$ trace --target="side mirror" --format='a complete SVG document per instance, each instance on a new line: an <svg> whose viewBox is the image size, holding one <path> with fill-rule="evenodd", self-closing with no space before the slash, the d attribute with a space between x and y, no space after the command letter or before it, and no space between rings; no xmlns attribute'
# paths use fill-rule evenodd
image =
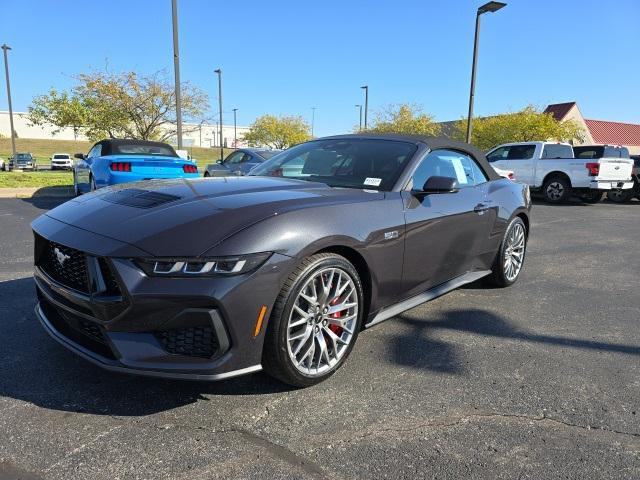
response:
<svg viewBox="0 0 640 480"><path fill-rule="evenodd" d="M82 160L86 159L86 155L82 153L76 153L75 155L74 153L74 158L76 158Z"/></svg>
<svg viewBox="0 0 640 480"><path fill-rule="evenodd" d="M216 164L221 164L219 165L223 164L223 160L218 160L217 159Z"/></svg>
<svg viewBox="0 0 640 480"><path fill-rule="evenodd" d="M422 190L414 190L414 193L421 194L435 194L454 193L459 190L457 181L455 178L442 176L433 176L428 178L423 187Z"/></svg>

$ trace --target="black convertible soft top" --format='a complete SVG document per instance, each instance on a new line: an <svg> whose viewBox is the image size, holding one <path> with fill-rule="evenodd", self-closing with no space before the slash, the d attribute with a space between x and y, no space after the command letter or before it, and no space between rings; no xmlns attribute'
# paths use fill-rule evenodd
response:
<svg viewBox="0 0 640 480"><path fill-rule="evenodd" d="M372 139L383 139L410 142L417 145L421 143L427 145L431 150L438 149L449 149L464 152L472 156L480 165L490 180L497 180L501 178L490 165L482 151L472 145L445 137L434 137L418 135L396 134L371 134L364 133L360 134L347 134L320 138L319 140L328 139L338 139L342 138L347 139L353 138Z"/></svg>
<svg viewBox="0 0 640 480"><path fill-rule="evenodd" d="M173 147L167 143L161 142L132 139L106 139L95 143L101 145L101 155L115 155L121 153L120 149L118 147L127 145L138 145L161 148L164 150L169 150L172 156L178 157L178 156Z"/></svg>

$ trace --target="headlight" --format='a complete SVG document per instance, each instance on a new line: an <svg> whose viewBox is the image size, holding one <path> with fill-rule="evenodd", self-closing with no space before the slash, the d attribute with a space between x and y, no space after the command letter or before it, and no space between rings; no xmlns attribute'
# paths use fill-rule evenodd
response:
<svg viewBox="0 0 640 480"><path fill-rule="evenodd" d="M137 265L149 276L171 277L222 276L236 275L246 273L254 270L266 262L267 259L271 256L271 252L260 253L230 257L200 258L152 258L136 259Z"/></svg>

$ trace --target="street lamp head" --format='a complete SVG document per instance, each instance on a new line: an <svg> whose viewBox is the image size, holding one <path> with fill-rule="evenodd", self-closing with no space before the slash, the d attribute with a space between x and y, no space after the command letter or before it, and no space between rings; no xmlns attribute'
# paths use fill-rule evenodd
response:
<svg viewBox="0 0 640 480"><path fill-rule="evenodd" d="M366 85L364 86L359 87L362 89L368 89L368 85Z"/></svg>
<svg viewBox="0 0 640 480"><path fill-rule="evenodd" d="M214 70L214 74L215 73L219 75L223 72L222 71L221 69L218 69Z"/></svg>
<svg viewBox="0 0 640 480"><path fill-rule="evenodd" d="M11 47L6 44L3 44L0 48L5 51L13 49Z"/></svg>
<svg viewBox="0 0 640 480"><path fill-rule="evenodd" d="M483 5L478 8L477 13L479 15L486 13L492 13L497 11L501 9L507 5L506 3L492 1Z"/></svg>
<svg viewBox="0 0 640 480"><path fill-rule="evenodd" d="M357 104L356 103L355 107L358 108L362 106L363 105Z"/></svg>

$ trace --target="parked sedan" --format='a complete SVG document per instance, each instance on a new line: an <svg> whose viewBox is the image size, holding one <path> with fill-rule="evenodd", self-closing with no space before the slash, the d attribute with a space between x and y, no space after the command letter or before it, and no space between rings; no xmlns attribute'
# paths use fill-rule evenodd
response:
<svg viewBox="0 0 640 480"><path fill-rule="evenodd" d="M222 161L218 161L217 163L208 165L204 173L204 177L215 177L235 175L244 175L248 174L250 170L281 151L279 150L272 150L248 148L243 148L235 151L230 154Z"/></svg>
<svg viewBox="0 0 640 480"><path fill-rule="evenodd" d="M74 155L78 160L74 168L74 189L76 196L106 186L143 180L158 179L189 178L198 176L197 166L193 162L180 158L172 146L165 143L139 140L117 139L110 139L98 142L92 147L87 155L81 154Z"/></svg>
<svg viewBox="0 0 640 480"><path fill-rule="evenodd" d="M528 186L499 177L475 147L447 139L362 134L331 137L300 144L259 165L249 176L175 181L119 186L62 204L34 221L35 247L35 277L38 295L37 315L46 331L61 344L99 366L114 371L164 377L209 380L223 379L264 369L289 385L309 386L330 377L348 358L362 327L370 327L461 286L483 278L502 288L515 283L523 268L529 230L530 196ZM286 168L302 162L302 170Z"/></svg>

